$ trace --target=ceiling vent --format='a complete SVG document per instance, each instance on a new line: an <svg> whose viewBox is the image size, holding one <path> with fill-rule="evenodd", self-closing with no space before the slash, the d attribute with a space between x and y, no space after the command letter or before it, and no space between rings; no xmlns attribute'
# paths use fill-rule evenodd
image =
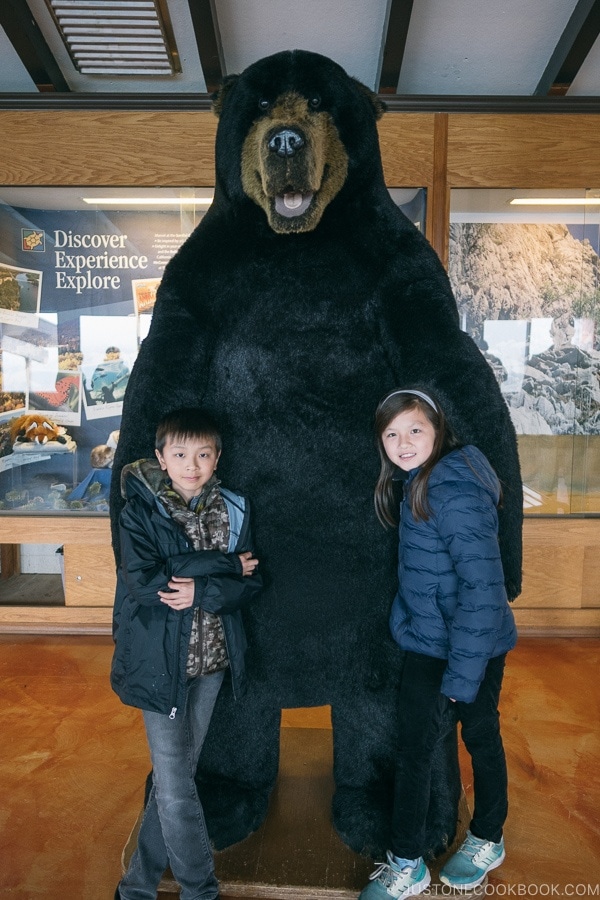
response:
<svg viewBox="0 0 600 900"><path fill-rule="evenodd" d="M136 76L142 75L169 76L182 71L165 0L45 0L76 69L85 75Z"/></svg>

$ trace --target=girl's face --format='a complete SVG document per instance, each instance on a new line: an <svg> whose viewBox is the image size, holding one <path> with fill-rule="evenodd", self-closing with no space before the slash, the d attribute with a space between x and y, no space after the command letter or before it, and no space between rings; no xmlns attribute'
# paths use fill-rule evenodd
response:
<svg viewBox="0 0 600 900"><path fill-rule="evenodd" d="M405 471L410 471L423 465L429 458L433 450L436 434L433 426L428 419L419 409L415 408L399 413L388 425L384 430L381 436L382 443L386 454L392 463Z"/></svg>

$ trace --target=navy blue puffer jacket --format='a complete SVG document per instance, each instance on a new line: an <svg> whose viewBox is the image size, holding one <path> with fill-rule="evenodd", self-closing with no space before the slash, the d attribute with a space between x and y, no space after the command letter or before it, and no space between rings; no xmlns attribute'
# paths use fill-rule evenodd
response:
<svg viewBox="0 0 600 900"><path fill-rule="evenodd" d="M499 549L497 508L500 492L498 479L485 457L476 447L470 445L445 455L432 470L428 484L429 518L425 521L415 520L407 498L402 503L399 531L399 586L390 617L391 634L402 649L448 660L441 688L443 694L456 700L471 702L475 699L489 660L514 648L517 635L513 614L508 603ZM405 482L405 498L409 496L416 468Z"/></svg>

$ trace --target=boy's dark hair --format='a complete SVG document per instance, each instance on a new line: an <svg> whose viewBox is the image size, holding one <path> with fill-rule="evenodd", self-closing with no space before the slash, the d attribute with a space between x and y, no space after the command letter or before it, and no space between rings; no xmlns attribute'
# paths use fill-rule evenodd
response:
<svg viewBox="0 0 600 900"><path fill-rule="evenodd" d="M157 427L155 441L155 447L161 454L168 439L174 440L179 439L207 438L214 442L217 452L220 453L222 446L222 439L220 430L213 418L202 410L197 408L184 408L167 413L160 421Z"/></svg>
<svg viewBox="0 0 600 900"><path fill-rule="evenodd" d="M375 507L378 518L384 526L393 526L398 524L398 505L393 478L396 468L386 454L381 436L389 424L397 415L409 410L416 409L425 416L434 428L435 436L432 452L429 458L421 467L414 480L408 501L414 516L417 520L427 520L429 516L429 508L427 500L427 491L429 476L433 468L443 455L462 446L445 416L437 399L427 390L426 395L431 402L427 402L423 397L423 392L418 390L413 394L409 388L390 392L380 401L375 416L375 425L381 468L375 491Z"/></svg>

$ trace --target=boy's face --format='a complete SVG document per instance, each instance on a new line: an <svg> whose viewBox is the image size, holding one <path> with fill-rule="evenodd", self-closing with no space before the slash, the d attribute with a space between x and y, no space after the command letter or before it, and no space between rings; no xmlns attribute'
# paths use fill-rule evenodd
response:
<svg viewBox="0 0 600 900"><path fill-rule="evenodd" d="M162 453L156 449L156 455L162 470L166 472L171 480L173 489L188 503L193 497L197 496L215 471L220 454L217 450L214 441L209 438L169 438L165 443Z"/></svg>

